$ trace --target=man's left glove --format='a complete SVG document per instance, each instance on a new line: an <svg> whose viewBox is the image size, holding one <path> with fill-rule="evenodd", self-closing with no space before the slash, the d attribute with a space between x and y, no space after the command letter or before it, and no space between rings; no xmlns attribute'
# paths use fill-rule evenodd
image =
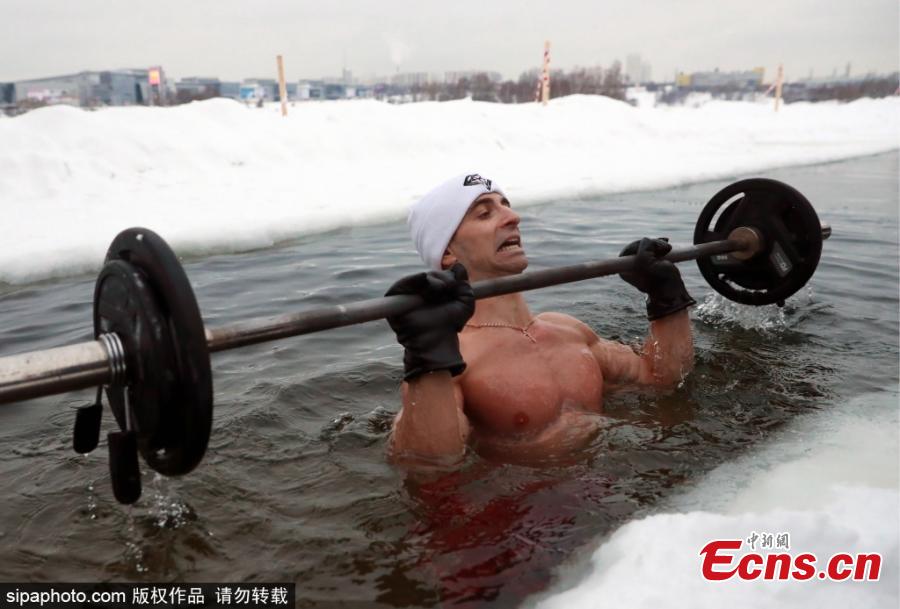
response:
<svg viewBox="0 0 900 609"><path fill-rule="evenodd" d="M404 360L405 380L409 380L424 373L439 370L449 370L452 376L462 373L465 368L465 363L460 353L458 336L475 310L475 298L464 266L458 263L448 270L414 274L400 279L387 291L386 296L413 294L423 297L426 304L405 314L386 318L397 336L398 341L405 349Z"/></svg>
<svg viewBox="0 0 900 609"><path fill-rule="evenodd" d="M660 259L673 249L666 239L654 239L644 238L630 244L623 249L619 256L637 255L635 270L619 274L621 278L648 295L647 304L647 314L650 321L661 318L696 304L693 298L688 294L678 270L674 263Z"/></svg>

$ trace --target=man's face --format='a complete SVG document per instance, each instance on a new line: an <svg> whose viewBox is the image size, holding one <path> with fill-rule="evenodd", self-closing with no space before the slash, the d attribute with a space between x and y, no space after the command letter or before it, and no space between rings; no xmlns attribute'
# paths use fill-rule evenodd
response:
<svg viewBox="0 0 900 609"><path fill-rule="evenodd" d="M527 267L527 259L521 244L519 229L520 218L510 207L508 200L499 193L485 193L476 199L470 207L456 231L442 260L443 267L447 268L457 261L465 265L471 281L520 273Z"/></svg>

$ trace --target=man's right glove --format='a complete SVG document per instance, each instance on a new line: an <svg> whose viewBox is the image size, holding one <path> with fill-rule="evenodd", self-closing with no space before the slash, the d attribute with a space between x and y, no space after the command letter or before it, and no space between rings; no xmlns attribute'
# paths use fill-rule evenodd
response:
<svg viewBox="0 0 900 609"><path fill-rule="evenodd" d="M466 269L458 263L448 270L414 274L400 279L387 292L385 296L412 294L421 296L426 301L425 305L404 314L386 318L396 334L398 341L405 349L404 360L405 380L410 380L424 373L439 370L449 370L452 376L462 373L465 368L465 363L460 353L458 336L475 310L475 300Z"/></svg>
<svg viewBox="0 0 900 609"><path fill-rule="evenodd" d="M636 265L633 271L620 273L620 277L647 295L647 314L650 322L681 310L697 303L687 292L678 270L674 263L660 259L673 249L666 239L654 239L644 238L630 244L623 249L619 256L637 255Z"/></svg>

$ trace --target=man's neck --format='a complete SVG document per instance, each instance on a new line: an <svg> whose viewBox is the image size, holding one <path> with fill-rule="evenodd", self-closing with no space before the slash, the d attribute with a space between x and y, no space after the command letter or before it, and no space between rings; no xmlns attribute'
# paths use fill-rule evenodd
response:
<svg viewBox="0 0 900 609"><path fill-rule="evenodd" d="M477 301L475 311L468 323L475 324L485 324L502 323L524 328L532 321L532 315L522 294L514 293L480 300Z"/></svg>

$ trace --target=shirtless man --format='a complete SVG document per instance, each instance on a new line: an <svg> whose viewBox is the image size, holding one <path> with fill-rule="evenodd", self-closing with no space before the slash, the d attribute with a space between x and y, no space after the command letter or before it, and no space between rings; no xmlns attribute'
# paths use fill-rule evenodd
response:
<svg viewBox="0 0 900 609"><path fill-rule="evenodd" d="M624 385L673 386L693 368L693 342L687 307L695 303L687 292L675 264L660 259L671 247L663 240L642 239L627 246L621 255L638 254L637 270L622 277L646 294L650 332L640 354L623 344L600 339L584 322L560 313L532 314L521 292L475 301L469 282L521 273L528 265L519 230L520 219L497 184L474 173L455 177L434 189L411 208L408 222L417 250L432 271L402 278L387 294L421 294L428 304L409 313L388 319L404 349L405 380L402 387L402 409L395 418L391 442L392 454L402 459L456 461L471 443L477 451L511 458L556 455L573 449L594 431L605 388Z"/></svg>

